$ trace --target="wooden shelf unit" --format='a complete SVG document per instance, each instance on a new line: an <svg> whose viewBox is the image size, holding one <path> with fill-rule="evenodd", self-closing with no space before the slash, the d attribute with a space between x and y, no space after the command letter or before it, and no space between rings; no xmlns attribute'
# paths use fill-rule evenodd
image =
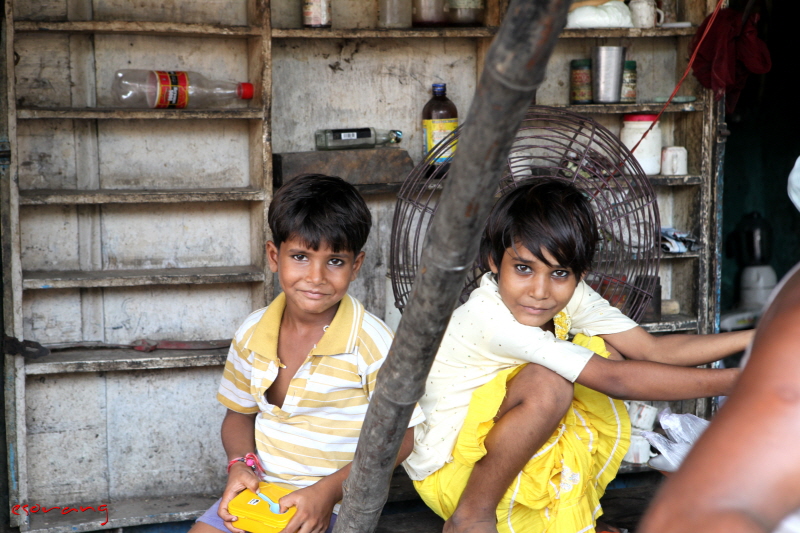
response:
<svg viewBox="0 0 800 533"><path fill-rule="evenodd" d="M151 444L171 454L172 442L157 435L165 427L177 427L205 412L182 437L199 442L191 460L210 465L219 461L218 430L214 391L228 349L138 351L122 348L91 348L91 344L129 344L134 338L197 341L229 336L249 312L264 305L274 291L263 244L267 239L266 211L272 193L271 46L269 0L249 0L238 23L159 21L92 20L92 2L50 2L17 0L4 3L3 42L2 132L10 141L11 163L2 183L4 324L7 335L53 344L87 344L36 359L6 355L6 427L13 456L9 501L50 505L108 503L110 522L101 528L97 513L11 515L12 525L23 531L53 532L115 528L196 518L217 499L224 480L215 470L195 475L188 491L204 496L182 496L183 489L152 481L161 475L156 467L146 477L122 465L140 462ZM110 99L110 76L117 68L157 68L200 71L212 78L254 82L254 99L217 109L116 109ZM44 427L29 415L39 409L51 410L47 389L59 396L60 419ZM54 431L67 437L57 461L40 455L41 445L57 437ZM126 452L118 434L135 433L137 446ZM102 422L87 439L80 428L95 427L92 416L111 423L114 434ZM121 424L111 420L123 405L132 419ZM168 397L182 397L185 405L165 406ZM95 399L102 404L99 413L88 406ZM209 7L181 6L182 13ZM152 420L132 421L147 411ZM117 396L118 384L129 392ZM70 457L77 452L83 466Z"/></svg>

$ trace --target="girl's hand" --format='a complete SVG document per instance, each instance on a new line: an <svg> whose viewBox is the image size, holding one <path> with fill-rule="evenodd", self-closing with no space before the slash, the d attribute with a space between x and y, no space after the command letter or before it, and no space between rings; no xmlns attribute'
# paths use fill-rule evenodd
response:
<svg viewBox="0 0 800 533"><path fill-rule="evenodd" d="M258 492L259 480L251 468L244 463L235 463L231 468L228 477L228 481L220 502L218 513L219 517L225 522L225 526L233 533L245 533L240 529L235 526L236 517L228 512L228 506L229 502L245 489L249 489L254 492Z"/></svg>
<svg viewBox="0 0 800 533"><path fill-rule="evenodd" d="M334 483L329 482L328 478L324 478L313 485L293 492L280 499L281 513L292 507L296 507L296 513L281 533L324 533L329 527L334 506L339 499L336 495L341 493L341 485L337 488Z"/></svg>

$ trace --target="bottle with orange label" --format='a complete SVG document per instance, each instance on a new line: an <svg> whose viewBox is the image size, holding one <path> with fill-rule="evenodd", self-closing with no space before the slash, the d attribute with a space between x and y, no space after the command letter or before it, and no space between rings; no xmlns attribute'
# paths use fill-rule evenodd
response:
<svg viewBox="0 0 800 533"><path fill-rule="evenodd" d="M254 88L251 83L244 83L210 80L198 73L189 71L166 71L126 69L115 72L112 91L116 101L120 106L134 108L207 108L224 105L234 100L245 100L253 98Z"/></svg>
<svg viewBox="0 0 800 533"><path fill-rule="evenodd" d="M455 150L455 145L445 150L435 150L436 145L458 127L458 115L456 105L446 97L446 84L437 83L432 85L433 97L425 104L422 114L423 133L425 154L428 158L428 163L433 167L437 167L447 163Z"/></svg>

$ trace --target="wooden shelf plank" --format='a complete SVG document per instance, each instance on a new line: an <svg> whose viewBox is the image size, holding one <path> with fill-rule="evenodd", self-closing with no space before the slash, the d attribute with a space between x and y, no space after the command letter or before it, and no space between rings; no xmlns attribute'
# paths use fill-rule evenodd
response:
<svg viewBox="0 0 800 533"><path fill-rule="evenodd" d="M202 202L257 201L263 201L266 197L263 190L248 188L212 188L195 190L183 189L131 190L64 190L42 189L20 191L20 205L73 205L118 204L167 203Z"/></svg>
<svg viewBox="0 0 800 533"><path fill-rule="evenodd" d="M697 30L696 26L682 28L604 28L582 29L564 29L559 36L561 38L608 38L612 37L629 38L643 38L664 37L691 36L695 34Z"/></svg>
<svg viewBox="0 0 800 533"><path fill-rule="evenodd" d="M320 39L369 38L490 38L496 35L498 28L492 27L467 27L461 28L447 27L439 28L417 28L405 30L389 29L342 29L338 28L316 29L273 28L271 34L273 38Z"/></svg>
<svg viewBox="0 0 800 533"><path fill-rule="evenodd" d="M694 251L689 251L681 253L673 253L663 252L661 255L661 260L671 260L694 259L701 257L701 251L696 250Z"/></svg>
<svg viewBox="0 0 800 533"><path fill-rule="evenodd" d="M200 517L219 497L219 493L212 496L201 495L136 498L113 501L106 504L109 512L109 522L103 526L99 525L105 520L105 513L90 510L62 515L57 509L49 513L38 512L31 515L30 529L25 529L26 533L71 533L109 528L113 529L143 525L185 521ZM382 514L375 529L375 533L439 533L445 522L420 501L402 506L388 505ZM96 509L100 502L81 502L84 507L89 505Z"/></svg>
<svg viewBox="0 0 800 533"><path fill-rule="evenodd" d="M662 321L655 323L643 323L639 325L643 328L651 333L669 333L687 331L695 331L699 325L696 316L682 315L668 315L662 316Z"/></svg>
<svg viewBox="0 0 800 533"><path fill-rule="evenodd" d="M256 26L233 26L168 22L124 21L77 21L61 22L39 21L15 21L14 28L16 32L51 32L107 34L111 33L130 34L155 34L189 36L253 37L261 36L263 29ZM495 27L443 27L437 28L388 29L372 28L361 28L347 29L343 28L323 29L291 28L272 28L271 33L273 38L439 38L480 38L493 37L499 29ZM690 36L695 34L697 27L686 28L651 28L647 29L633 28L566 29L560 34L560 38L642 38Z"/></svg>
<svg viewBox="0 0 800 533"><path fill-rule="evenodd" d="M696 185L701 185L703 182L703 176L699 175L656 175L652 176L647 176L652 185L659 186L673 186Z"/></svg>
<svg viewBox="0 0 800 533"><path fill-rule="evenodd" d="M215 109L192 110L180 109L133 109L111 108L19 108L17 112L17 119L73 119L96 120L165 119L203 119L263 119L263 111L259 108Z"/></svg>
<svg viewBox="0 0 800 533"><path fill-rule="evenodd" d="M105 513L88 510L84 512L73 512L63 515L58 510L48 513L34 513L30 515L29 529L23 529L29 533L69 533L111 528L111 529L141 525L190 520L198 517L218 499L219 495L208 496L199 495L195 496L163 496L125 499L106 503L108 509L109 521L105 526L99 525L106 520ZM84 507L91 506L95 509L104 502L80 502Z"/></svg>
<svg viewBox="0 0 800 533"><path fill-rule="evenodd" d="M114 33L127 34L156 34L186 36L252 37L262 36L263 28L250 26L226 26L222 25L162 22L126 21L82 21L60 22L36 21L15 21L14 28L16 32L56 32L106 34Z"/></svg>
<svg viewBox="0 0 800 533"><path fill-rule="evenodd" d="M256 266L231 266L223 267L153 269L90 271L23 271L23 289L99 288L104 287L125 287L155 285L234 283L260 282L265 280L265 273Z"/></svg>
<svg viewBox="0 0 800 533"><path fill-rule="evenodd" d="M540 104L556 108L563 108L575 113L588 115L595 114L617 114L642 113L657 114L663 106L663 103L654 103L626 104L597 104L579 105L557 104ZM703 111L704 107L703 103L699 101L684 103L670 104L665 111L670 113L691 112Z"/></svg>
<svg viewBox="0 0 800 533"><path fill-rule="evenodd" d="M59 374L81 372L120 371L215 366L224 365L228 348L199 350L157 350L150 352L144 352L123 348L93 348L89 347L55 351L44 357L26 360L25 371L26 375Z"/></svg>

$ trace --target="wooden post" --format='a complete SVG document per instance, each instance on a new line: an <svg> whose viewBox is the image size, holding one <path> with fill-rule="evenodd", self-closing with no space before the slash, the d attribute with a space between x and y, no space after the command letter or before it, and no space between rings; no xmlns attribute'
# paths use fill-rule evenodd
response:
<svg viewBox="0 0 800 533"><path fill-rule="evenodd" d="M350 475L345 484L343 504L334 531L338 533L365 533L374 531L386 499L394 463L415 404L424 392L424 383L468 272L477 254L481 229L494 201L494 195L506 164L506 159L520 124L535 91L543 79L546 65L565 22L570 0L513 0L491 48L442 194L437 213L428 233L410 301L398 328L397 335L379 377L362 430Z"/></svg>

